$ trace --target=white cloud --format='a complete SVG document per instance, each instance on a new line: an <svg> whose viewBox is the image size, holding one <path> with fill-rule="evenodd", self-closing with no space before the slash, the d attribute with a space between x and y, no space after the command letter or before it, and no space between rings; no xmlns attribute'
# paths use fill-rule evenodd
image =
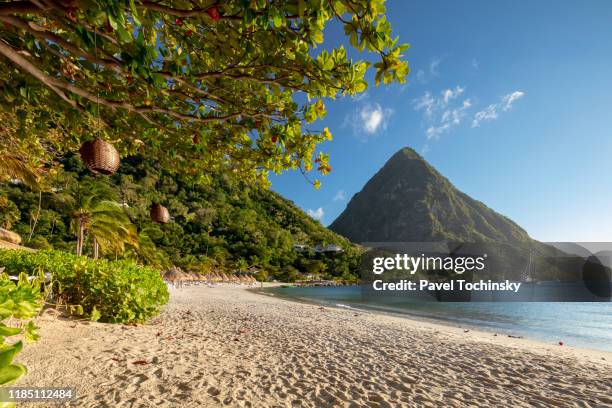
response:
<svg viewBox="0 0 612 408"><path fill-rule="evenodd" d="M465 91L465 87L457 86L453 89L446 89L440 92L440 97L434 97L428 90L419 98L413 100L413 106L416 111L423 111L428 117L432 117L436 111L447 107L453 100L458 98Z"/></svg>
<svg viewBox="0 0 612 408"><path fill-rule="evenodd" d="M486 108L476 113L472 122L471 128L479 127L481 122L486 121L490 121L498 118L498 114L497 110L498 106L497 104L491 104Z"/></svg>
<svg viewBox="0 0 612 408"><path fill-rule="evenodd" d="M388 122L394 111L389 108L383 108L377 103L372 104L366 104L357 109L351 114L346 117L343 126L348 126L352 127L355 135L360 136L366 135L367 136L373 135L379 132L387 129Z"/></svg>
<svg viewBox="0 0 612 408"><path fill-rule="evenodd" d="M350 97L355 101L361 101L367 99L369 96L368 92L361 92L363 93L356 94Z"/></svg>
<svg viewBox="0 0 612 408"><path fill-rule="evenodd" d="M445 111L442 116L442 122L449 121L456 125L460 124L461 120L465 117L466 111L472 106L471 99L465 99L462 104L454 109Z"/></svg>
<svg viewBox="0 0 612 408"><path fill-rule="evenodd" d="M430 126L426 131L426 136L428 140L434 138L436 138L443 133L449 130L451 125L449 124L451 123L444 123L439 126Z"/></svg>
<svg viewBox="0 0 612 408"><path fill-rule="evenodd" d="M510 110L512 107L513 103L524 96L524 92L520 91L516 91L512 93L507 95L505 95L502 99L502 105L503 103L502 110L505 111Z"/></svg>
<svg viewBox="0 0 612 408"><path fill-rule="evenodd" d="M384 115L381 106L377 106L372 109L368 108L363 108L360 113L360 118L363 124L363 127L366 132L371 134L375 133L380 126L383 122Z"/></svg>
<svg viewBox="0 0 612 408"><path fill-rule="evenodd" d="M446 105L452 100L456 98L462 94L464 91L466 89L459 86L456 86L454 90L452 89L447 89L443 91L442 92L442 99L444 103L444 105Z"/></svg>
<svg viewBox="0 0 612 408"><path fill-rule="evenodd" d="M427 83L434 78L439 77L439 67L442 60L441 58L433 58L430 62L426 68L420 68L416 73L416 81L422 84L426 84Z"/></svg>
<svg viewBox="0 0 612 408"><path fill-rule="evenodd" d="M429 65L429 73L433 76L438 77L439 75L439 66L441 62L441 59L439 58L433 58Z"/></svg>
<svg viewBox="0 0 612 408"><path fill-rule="evenodd" d="M449 110L445 110L442 114L438 125L432 125L427 129L426 134L427 139L438 138L442 134L450 130L451 128L460 124L466 115L466 111L472 106L470 99L465 99L461 105Z"/></svg>
<svg viewBox="0 0 612 408"><path fill-rule="evenodd" d="M307 210L307 214L311 217L316 220L317 220L321 221L324 215L324 211L321 206L315 210L309 209Z"/></svg>
<svg viewBox="0 0 612 408"><path fill-rule="evenodd" d="M419 98L413 100L413 106L416 111L423 111L425 122L428 126L425 133L428 140L437 138L442 134L449 131L453 127L459 125L463 120L472 104L470 99L463 99L462 102L456 101L465 91L465 87L459 85L454 88L443 89L438 96L434 96L429 92L425 92L425 94Z"/></svg>
<svg viewBox="0 0 612 408"><path fill-rule="evenodd" d="M425 81L425 75L426 75L424 70L420 69L419 69L416 74L416 80L421 83L424 83Z"/></svg>
<svg viewBox="0 0 612 408"><path fill-rule="evenodd" d="M346 194L344 190L339 190L336 194L333 199L333 201L345 201L346 199Z"/></svg>
<svg viewBox="0 0 612 408"><path fill-rule="evenodd" d="M491 121L496 119L499 117L500 111L507 111L511 109L516 101L523 97L525 93L522 91L515 91L511 93L506 95L501 98L500 102L488 105L486 108L476 113L472 121L471 127L475 128L480 126L482 122Z"/></svg>
<svg viewBox="0 0 612 408"><path fill-rule="evenodd" d="M433 113L436 108L437 103L436 99L432 97L432 96L429 92L425 92L423 96L413 101L414 109L417 111L424 110L425 114L431 117Z"/></svg>

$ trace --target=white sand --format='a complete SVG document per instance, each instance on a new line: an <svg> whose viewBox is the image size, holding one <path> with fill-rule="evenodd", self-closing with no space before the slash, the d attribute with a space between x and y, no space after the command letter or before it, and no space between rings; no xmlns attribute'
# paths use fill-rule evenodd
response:
<svg viewBox="0 0 612 408"><path fill-rule="evenodd" d="M40 319L42 340L25 349L18 359L29 367L30 373L18 386L75 386L78 399L71 405L89 407L210 407L221 406L278 407L301 406L323 407L470 406L556 406L612 406L612 353L587 351L479 332L401 318L295 303L237 288L216 288L194 287L172 291L171 301L161 316L144 326L128 326L58 320L48 315ZM32 402L31 407L55 406Z"/></svg>

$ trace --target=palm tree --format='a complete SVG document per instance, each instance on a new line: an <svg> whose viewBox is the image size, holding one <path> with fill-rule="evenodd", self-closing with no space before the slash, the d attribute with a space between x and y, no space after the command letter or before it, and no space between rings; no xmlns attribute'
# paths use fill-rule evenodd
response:
<svg viewBox="0 0 612 408"><path fill-rule="evenodd" d="M114 201L109 186L105 184L93 181L87 181L75 187L73 196L74 204L71 227L77 238L76 254L80 256L83 252L87 232L92 236L94 258L98 258L100 253L123 252L125 243L130 243L136 240L135 228L120 204Z"/></svg>
<svg viewBox="0 0 612 408"><path fill-rule="evenodd" d="M91 209L90 222L88 229L89 234L92 238L93 254L94 259L98 258L101 252L103 254L113 253L118 254L124 252L126 243L137 248L138 244L136 228L131 222L129 218L122 208L120 204L110 201L101 201Z"/></svg>
<svg viewBox="0 0 612 408"><path fill-rule="evenodd" d="M171 266L170 265L169 261L162 251L161 253L157 248L151 236L154 232L156 228L146 227L138 231L136 243L126 243L128 246L128 256L140 262L162 268Z"/></svg>
<svg viewBox="0 0 612 408"><path fill-rule="evenodd" d="M29 235L27 241L31 240L33 234L39 219L42 203L42 190L39 176L31 166L24 160L16 156L0 151L0 180L8 178L20 180L25 185L34 191L37 191L39 196L38 208L36 213L31 214L31 226Z"/></svg>
<svg viewBox="0 0 612 408"><path fill-rule="evenodd" d="M33 190L38 191L40 187L39 181L39 177L33 169L29 166L27 162L13 155L4 153L0 153L0 177L5 178L7 177L20 180L27 186Z"/></svg>

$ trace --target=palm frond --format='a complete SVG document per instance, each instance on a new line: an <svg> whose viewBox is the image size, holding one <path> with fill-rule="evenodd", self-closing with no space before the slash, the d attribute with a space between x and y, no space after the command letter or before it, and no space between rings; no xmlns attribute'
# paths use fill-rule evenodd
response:
<svg viewBox="0 0 612 408"><path fill-rule="evenodd" d="M0 176L10 177L21 180L27 186L34 190L39 190L40 186L40 181L38 176L34 170L24 161L11 155L5 154L0 154Z"/></svg>

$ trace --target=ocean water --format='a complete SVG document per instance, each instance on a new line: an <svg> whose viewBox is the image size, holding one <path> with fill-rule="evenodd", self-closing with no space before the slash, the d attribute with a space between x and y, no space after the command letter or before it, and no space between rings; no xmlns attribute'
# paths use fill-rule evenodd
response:
<svg viewBox="0 0 612 408"><path fill-rule="evenodd" d="M460 326L486 330L502 334L524 337L556 344L560 341L569 346L612 351L612 303L608 302L438 302L421 299L392 300L386 303L383 297L363 297L360 286L341 286L339 287L280 287L263 289L263 291L280 297L324 305L382 312L444 322Z"/></svg>

